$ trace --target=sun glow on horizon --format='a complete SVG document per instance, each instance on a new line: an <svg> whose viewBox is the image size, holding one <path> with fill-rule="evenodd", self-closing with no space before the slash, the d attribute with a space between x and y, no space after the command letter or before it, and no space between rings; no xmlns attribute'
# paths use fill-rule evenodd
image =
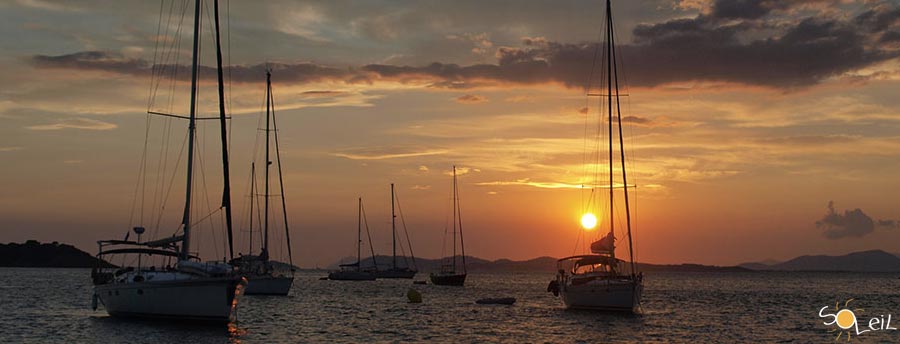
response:
<svg viewBox="0 0 900 344"><path fill-rule="evenodd" d="M585 213L581 218L581 223L582 227L586 230L591 230L595 228L597 224L597 218L594 214L590 213Z"/></svg>

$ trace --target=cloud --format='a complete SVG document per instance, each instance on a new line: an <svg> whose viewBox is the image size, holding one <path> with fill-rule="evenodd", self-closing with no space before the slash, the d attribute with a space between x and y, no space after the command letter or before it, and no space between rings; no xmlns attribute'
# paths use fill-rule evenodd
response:
<svg viewBox="0 0 900 344"><path fill-rule="evenodd" d="M160 75L165 75L176 68L182 71L190 70L189 66L164 64L154 65L142 59L125 57L122 53L101 51L84 51L69 54L52 56L48 55L34 55L29 60L35 67L44 68L107 72L125 75L144 76L149 76L153 73ZM297 63L274 63L227 66L225 74L230 76L232 81L242 83L257 83L262 81L267 67L272 70L274 82L308 83L338 80L349 83L364 82L368 81L364 75L346 69L324 66L311 63L299 62ZM211 81L216 79L215 67L200 66L198 72L200 76ZM190 73L178 73L182 81L189 81Z"/></svg>
<svg viewBox="0 0 900 344"><path fill-rule="evenodd" d="M887 220L878 220L877 223L878 227L880 227L888 229L894 229L898 227L897 221L890 219Z"/></svg>
<svg viewBox="0 0 900 344"><path fill-rule="evenodd" d="M55 123L29 126L25 128L32 130L54 130L71 129L94 130L111 130L117 128L116 124L101 121L92 119L82 118L73 118L69 119L64 119L60 120Z"/></svg>
<svg viewBox="0 0 900 344"><path fill-rule="evenodd" d="M24 149L21 147L16 146L13 146L9 147L0 147L0 152L7 152L18 151Z"/></svg>
<svg viewBox="0 0 900 344"><path fill-rule="evenodd" d="M305 91L300 93L301 96L306 97L336 97L348 95L348 93L344 91L326 90L313 90L309 91Z"/></svg>
<svg viewBox="0 0 900 344"><path fill-rule="evenodd" d="M427 190L431 189L431 185L415 185L410 188L413 190Z"/></svg>
<svg viewBox="0 0 900 344"><path fill-rule="evenodd" d="M481 172L481 170L477 168L463 167L458 166L454 169L456 169L456 174L457 176L461 176L467 174L471 172ZM442 174L450 176L454 175L452 170L447 170Z"/></svg>
<svg viewBox="0 0 900 344"><path fill-rule="evenodd" d="M455 99L456 103L467 104L476 104L486 102L488 101L486 97L481 96L477 95L467 94L466 95L460 96Z"/></svg>
<svg viewBox="0 0 900 344"><path fill-rule="evenodd" d="M446 150L439 149L425 150L419 150L404 148L393 148L371 147L352 149L341 152L332 153L331 155L352 160L378 160L402 158L416 157L445 154L449 151Z"/></svg>
<svg viewBox="0 0 900 344"><path fill-rule="evenodd" d="M883 42L896 41L900 36L900 4L888 2L866 2L856 16L831 14L827 11L792 11L823 2L819 0L780 1L768 0L722 1L691 18L680 18L637 25L631 33L632 42L618 42L617 51L627 68L623 74L631 86L653 87L682 82L702 81L732 83L782 89L793 89L812 86L825 80L898 58L900 51ZM425 65L371 64L346 68L303 62L276 63L268 64L278 75L275 81L301 84L326 81L356 84L382 81L418 84L437 88L462 89L503 84L558 84L573 88L585 88L591 73L599 44L595 42L569 43L554 41L541 37L524 37L519 46L497 46L484 34L451 35L448 40L471 42L479 53L492 49L497 62L463 65L439 61ZM149 75L154 68L145 60L128 58L120 53L85 51L59 56L35 55L29 59L36 67L99 71L133 75ZM259 82L267 66L263 64L229 66L233 82ZM214 78L213 68L202 66L204 78ZM172 65L158 65L156 71L171 70Z"/></svg>
<svg viewBox="0 0 900 344"><path fill-rule="evenodd" d="M854 237L858 238L869 234L875 230L875 222L859 208L852 210L845 210L843 214L839 214L834 210L833 201L829 201L827 213L820 220L816 222L816 227L823 230L823 235L829 239L840 239L850 237Z"/></svg>
<svg viewBox="0 0 900 344"><path fill-rule="evenodd" d="M424 165L420 165L418 168L419 171L422 172L426 173L429 172L429 168L428 167Z"/></svg>

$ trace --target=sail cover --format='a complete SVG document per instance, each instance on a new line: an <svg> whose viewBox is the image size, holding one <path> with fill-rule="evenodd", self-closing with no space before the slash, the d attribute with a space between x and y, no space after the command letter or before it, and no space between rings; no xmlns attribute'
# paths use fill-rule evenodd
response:
<svg viewBox="0 0 900 344"><path fill-rule="evenodd" d="M605 254L603 253L612 254L615 248L614 243L615 239L611 231L609 234L597 241L591 243L590 247L592 253L599 254Z"/></svg>

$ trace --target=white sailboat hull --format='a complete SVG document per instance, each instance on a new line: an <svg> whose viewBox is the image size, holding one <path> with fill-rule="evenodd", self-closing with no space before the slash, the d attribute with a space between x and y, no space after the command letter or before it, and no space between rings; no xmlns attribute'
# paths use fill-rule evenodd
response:
<svg viewBox="0 0 900 344"><path fill-rule="evenodd" d="M293 282L293 276L282 276L262 275L260 276L248 276L248 283L244 293L247 295L288 295Z"/></svg>
<svg viewBox="0 0 900 344"><path fill-rule="evenodd" d="M643 286L640 281L629 280L597 280L582 284L576 285L569 284L562 287L559 292L562 299L567 308L576 309L606 310L615 311L633 311L640 303Z"/></svg>
<svg viewBox="0 0 900 344"><path fill-rule="evenodd" d="M245 282L241 278L224 277L222 278L198 278L149 282L112 283L95 286L95 293L110 316L154 317L226 322L231 320L232 314Z"/></svg>

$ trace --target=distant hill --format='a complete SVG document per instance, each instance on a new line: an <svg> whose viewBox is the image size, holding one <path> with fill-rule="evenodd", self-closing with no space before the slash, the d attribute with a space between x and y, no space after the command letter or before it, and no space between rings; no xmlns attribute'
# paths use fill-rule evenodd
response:
<svg viewBox="0 0 900 344"><path fill-rule="evenodd" d="M4 244L0 244L0 267L50 267L83 268L95 267L102 263L105 266L112 266L112 265L72 246L67 244L60 244L56 242L43 244L33 240L29 240L22 244L14 243Z"/></svg>
<svg viewBox="0 0 900 344"><path fill-rule="evenodd" d="M856 252L839 256L817 255L805 255L784 262L771 264L761 263L746 263L739 266L754 270L789 271L835 271L858 272L900 272L900 260L897 256L881 250L871 250L869 251Z"/></svg>
<svg viewBox="0 0 900 344"><path fill-rule="evenodd" d="M511 272L543 272L554 273L557 268L557 258L549 257L541 257L523 261L515 261L507 259L502 259L491 261L475 257L466 256L466 260L468 271L477 272L492 272L496 271ZM652 272L668 271L679 272L742 272L753 271L747 268L732 266L725 267L691 264L668 265L637 263L639 271ZM416 258L416 265L420 271L426 272L439 270L442 263L441 259ZM392 265L392 257L378 255L376 259L378 266L384 268ZM372 258L366 258L361 263L363 267L372 267ZM406 258L398 256L398 266L406 267ZM349 263L355 261L355 257L351 258L343 258L343 263ZM339 263L334 263L329 269L337 269ZM458 260L463 259L459 255Z"/></svg>

